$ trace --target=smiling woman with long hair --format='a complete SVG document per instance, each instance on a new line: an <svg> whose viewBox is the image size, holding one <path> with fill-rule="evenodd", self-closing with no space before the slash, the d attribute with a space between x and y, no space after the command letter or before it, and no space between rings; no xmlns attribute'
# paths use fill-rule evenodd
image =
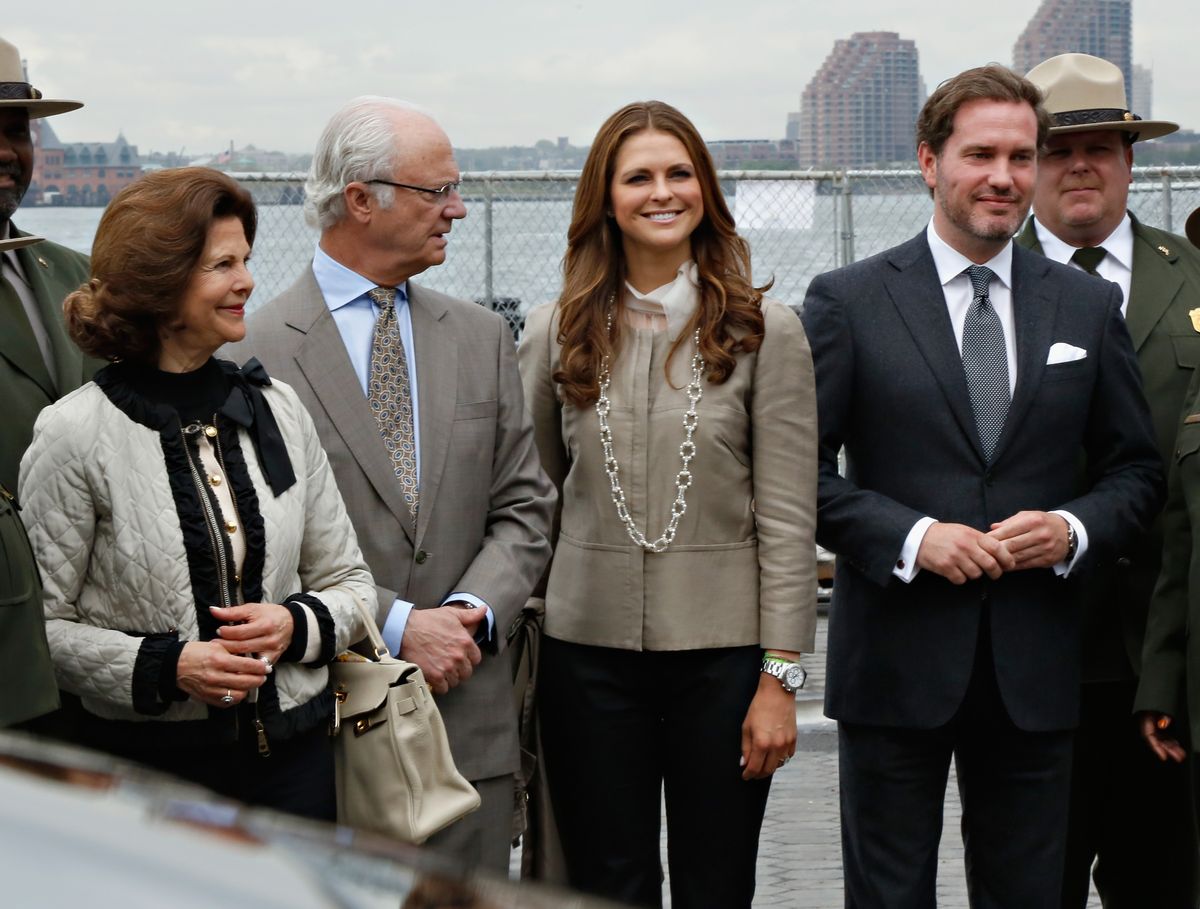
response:
<svg viewBox="0 0 1200 909"><path fill-rule="evenodd" d="M626 105L601 126L580 178L564 263L564 288L557 303L531 311L520 351L522 374L543 465L560 490L558 534L546 591L546 619L539 692L547 775L572 885L640 906L661 906L659 797L665 785L673 906L747 908L753 896L757 842L772 774L789 760L795 749L794 689L800 680L799 652L812 649L815 624L816 409L810 352L798 318L752 283L749 245L738 236L705 145L689 120L669 105L655 101Z"/></svg>

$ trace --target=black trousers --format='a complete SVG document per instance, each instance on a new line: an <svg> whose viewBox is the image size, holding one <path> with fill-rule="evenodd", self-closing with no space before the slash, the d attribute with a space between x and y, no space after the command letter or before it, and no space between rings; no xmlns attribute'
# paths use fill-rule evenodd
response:
<svg viewBox="0 0 1200 909"><path fill-rule="evenodd" d="M973 909L1058 909L1067 823L1072 736L1070 732L1028 732L1018 729L1007 715L996 683L989 640L981 634L971 681L962 705L948 725L932 729L893 728L839 722L839 757L844 871L847 909L932 909L936 904L935 886L944 797L951 757L955 759L962 810L962 828L969 899Z"/></svg>
<svg viewBox="0 0 1200 909"><path fill-rule="evenodd" d="M1197 846L1192 824L1187 765L1159 761L1143 741L1132 712L1137 683L1134 679L1083 684L1080 728L1077 733L1073 770L1070 821L1062 906L1066 909L1082 909L1088 902L1090 872L1106 909L1193 909L1197 904Z"/></svg>
<svg viewBox="0 0 1200 909"><path fill-rule="evenodd" d="M642 907L661 907L663 877L660 859L661 799L665 791L672 905L677 909L749 909L753 898L758 841L770 780L741 780L741 726L760 679L761 650L758 646L672 652L637 652L573 644L546 638L542 648L538 692L546 770L571 884L581 890Z"/></svg>
<svg viewBox="0 0 1200 909"><path fill-rule="evenodd" d="M195 747L147 747L143 744L132 745L113 734L114 726L91 716L83 725L83 744L173 775L239 801L317 820L336 821L336 792L332 743L325 723L285 740L270 739L270 756L259 755L253 724L252 705L239 705L242 734L236 742Z"/></svg>

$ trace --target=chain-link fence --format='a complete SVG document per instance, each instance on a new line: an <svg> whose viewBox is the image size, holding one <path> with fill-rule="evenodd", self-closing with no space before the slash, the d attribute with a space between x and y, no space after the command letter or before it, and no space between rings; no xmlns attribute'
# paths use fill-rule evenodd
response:
<svg viewBox="0 0 1200 909"><path fill-rule="evenodd" d="M888 248L916 234L929 220L933 206L924 183L916 170L823 172L725 171L718 175L741 234L751 243L755 281L775 280L771 295L798 308L813 276ZM560 288L562 259L578 174L573 172L502 173L464 173L461 186L469 217L453 226L446 263L424 273L418 281L452 295L490 305L510 316L515 328L529 307L555 299ZM311 258L316 234L304 224L301 206L303 174L233 174L251 189L259 203L260 225L254 253L255 302L265 302L292 283ZM1188 214L1200 204L1200 167L1135 167L1130 196L1130 210L1148 224L1179 232Z"/></svg>

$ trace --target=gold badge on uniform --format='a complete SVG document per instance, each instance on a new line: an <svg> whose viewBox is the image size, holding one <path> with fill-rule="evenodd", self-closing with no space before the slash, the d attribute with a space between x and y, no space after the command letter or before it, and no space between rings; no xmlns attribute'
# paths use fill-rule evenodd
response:
<svg viewBox="0 0 1200 909"><path fill-rule="evenodd" d="M1196 308L1189 311L1189 316L1194 330L1200 333L1200 308Z"/></svg>

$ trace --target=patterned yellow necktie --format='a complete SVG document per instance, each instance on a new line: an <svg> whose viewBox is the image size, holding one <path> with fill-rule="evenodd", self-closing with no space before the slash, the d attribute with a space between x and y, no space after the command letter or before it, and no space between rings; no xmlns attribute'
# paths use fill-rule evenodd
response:
<svg viewBox="0 0 1200 909"><path fill-rule="evenodd" d="M375 287L367 293L380 309L373 337L368 385L368 402L377 421L383 441L392 459L395 472L401 486L403 497L413 516L415 526L418 504L418 485L416 452L413 427L413 406L406 353L400 336L395 307L397 292L395 288Z"/></svg>

